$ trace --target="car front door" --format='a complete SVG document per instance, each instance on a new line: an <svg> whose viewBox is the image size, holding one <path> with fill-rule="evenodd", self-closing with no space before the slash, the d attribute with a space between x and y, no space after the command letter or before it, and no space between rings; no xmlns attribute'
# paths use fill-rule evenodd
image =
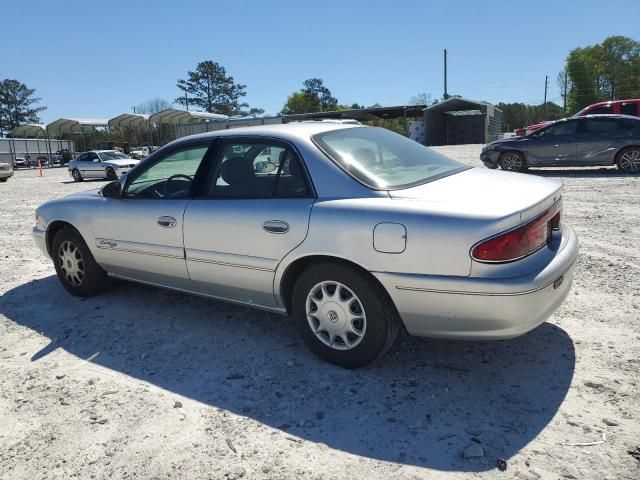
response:
<svg viewBox="0 0 640 480"><path fill-rule="evenodd" d="M302 160L291 145L276 140L243 138L226 140L220 144L212 158L200 191L187 207L184 218L184 244L188 270L194 291L220 298L269 307L278 307L274 294L273 282L277 265L286 255L303 241L307 234L310 212L315 199L311 183Z"/></svg>
<svg viewBox="0 0 640 480"><path fill-rule="evenodd" d="M77 157L75 161L75 168L80 172L84 179L86 176L84 173L87 169L88 162L89 164L88 157L89 153L84 153Z"/></svg>
<svg viewBox="0 0 640 480"><path fill-rule="evenodd" d="M575 163L576 157L576 145L575 138L577 123L576 119L558 122L536 132L531 135L531 140L527 148L527 163L531 166L540 166L571 165Z"/></svg>
<svg viewBox="0 0 640 480"><path fill-rule="evenodd" d="M87 152L86 160L83 164L81 172L83 177L88 178L103 178L103 168L101 164L100 158L96 152Z"/></svg>
<svg viewBox="0 0 640 480"><path fill-rule="evenodd" d="M627 129L622 120L614 117L606 117L590 117L582 120L577 136L577 163L583 165L610 165L614 163L615 155L621 143L628 139Z"/></svg>
<svg viewBox="0 0 640 480"><path fill-rule="evenodd" d="M183 216L198 169L203 162L209 148L209 142L181 144L149 164L137 170L126 180L121 198L104 198L94 216L96 259L108 272L124 278L178 288L185 288L188 278L183 247Z"/></svg>

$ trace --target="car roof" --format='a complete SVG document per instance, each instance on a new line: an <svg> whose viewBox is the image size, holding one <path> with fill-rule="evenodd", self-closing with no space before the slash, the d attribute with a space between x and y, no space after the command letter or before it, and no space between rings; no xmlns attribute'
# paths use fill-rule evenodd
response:
<svg viewBox="0 0 640 480"><path fill-rule="evenodd" d="M235 128L203 133L180 138L171 143L179 142L189 140L221 137L230 136L242 136L246 135L272 137L288 140L298 140L308 138L313 135L329 131L351 128L363 128L363 125L348 123L341 123L334 121L304 121L279 124L254 126Z"/></svg>
<svg viewBox="0 0 640 480"><path fill-rule="evenodd" d="M587 107L592 107L608 105L614 104L631 103L635 102L636 103L640 102L640 99L624 99L622 100L611 100L599 102L590 105Z"/></svg>

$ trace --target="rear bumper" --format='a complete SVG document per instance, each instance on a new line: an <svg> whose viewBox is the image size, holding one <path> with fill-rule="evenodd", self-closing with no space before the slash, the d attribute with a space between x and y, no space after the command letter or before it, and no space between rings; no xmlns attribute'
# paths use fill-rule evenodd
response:
<svg viewBox="0 0 640 480"><path fill-rule="evenodd" d="M14 171L12 170L0 170L0 178L9 178L14 175Z"/></svg>
<svg viewBox="0 0 640 480"><path fill-rule="evenodd" d="M377 277L389 293L409 333L418 336L466 339L481 339L486 340L512 338L526 333L545 321L564 301L570 290L579 246L576 234L569 226L562 226L562 243L550 262L540 270L526 275L506 278L444 277L424 275L411 275L392 273L375 273Z"/></svg>

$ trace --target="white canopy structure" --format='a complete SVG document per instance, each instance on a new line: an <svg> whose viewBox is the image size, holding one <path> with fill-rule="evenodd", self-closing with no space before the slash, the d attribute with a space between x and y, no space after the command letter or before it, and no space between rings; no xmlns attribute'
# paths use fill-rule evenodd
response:
<svg viewBox="0 0 640 480"><path fill-rule="evenodd" d="M149 115L124 113L118 116L108 120L108 124L109 128L113 128L138 127L145 127L149 119Z"/></svg>
<svg viewBox="0 0 640 480"><path fill-rule="evenodd" d="M167 124L180 125L195 124L214 121L226 121L229 117L225 115L203 112L199 112L175 109L166 109L150 116L149 121L158 124Z"/></svg>
<svg viewBox="0 0 640 480"><path fill-rule="evenodd" d="M86 131L101 127L108 127L108 119L82 119L60 118L46 125L47 132L57 135L64 133L82 133Z"/></svg>
<svg viewBox="0 0 640 480"><path fill-rule="evenodd" d="M12 137L17 138L39 138L40 136L45 137L46 135L46 128L44 124L27 124L15 128L11 130Z"/></svg>

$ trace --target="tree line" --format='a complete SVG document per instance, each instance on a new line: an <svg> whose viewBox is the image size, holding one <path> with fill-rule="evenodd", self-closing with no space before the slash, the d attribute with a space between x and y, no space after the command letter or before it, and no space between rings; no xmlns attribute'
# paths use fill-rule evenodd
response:
<svg viewBox="0 0 640 480"><path fill-rule="evenodd" d="M564 69L559 73L557 79L564 106L551 102L541 105L528 105L521 103L498 103L497 107L503 111L503 129L507 131L544 120L555 120L574 113L586 106L601 101L628 98L640 98L640 42L621 36L611 36L599 44L574 49L567 56ZM196 68L177 80L176 86L182 93L172 102L185 108L238 117L264 115L264 109L250 106L246 101L246 85L236 82L223 66L209 59L197 64ZM39 106L40 98L35 96L35 90L14 79L0 80L0 136L23 124L40 122L39 113L45 110L47 106ZM311 78L303 81L302 88L288 96L279 114L283 115L365 108L357 103L341 104L320 78ZM172 106L170 101L157 97L133 107L136 113L152 114ZM421 93L411 98L409 104L437 104L438 99L433 100L429 94Z"/></svg>

